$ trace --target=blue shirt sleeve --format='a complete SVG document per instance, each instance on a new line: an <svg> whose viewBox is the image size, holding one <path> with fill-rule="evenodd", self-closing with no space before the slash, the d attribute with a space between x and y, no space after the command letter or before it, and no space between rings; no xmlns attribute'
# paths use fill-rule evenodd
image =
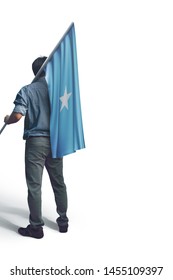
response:
<svg viewBox="0 0 173 280"><path fill-rule="evenodd" d="M14 112L22 114L24 116L25 116L28 109L27 102L28 104L27 99L27 88L25 87L23 87L19 92L16 97L15 102L14 100L15 107L13 111Z"/></svg>

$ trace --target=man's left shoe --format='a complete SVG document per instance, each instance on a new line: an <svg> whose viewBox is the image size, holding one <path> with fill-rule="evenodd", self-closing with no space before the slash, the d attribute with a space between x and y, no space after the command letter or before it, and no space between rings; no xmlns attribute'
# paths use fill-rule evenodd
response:
<svg viewBox="0 0 173 280"><path fill-rule="evenodd" d="M43 229L42 227L34 228L30 226L32 225L28 225L26 228L22 228L22 227L18 229L18 233L22 235L23 236L32 237L37 239L41 239L44 236Z"/></svg>

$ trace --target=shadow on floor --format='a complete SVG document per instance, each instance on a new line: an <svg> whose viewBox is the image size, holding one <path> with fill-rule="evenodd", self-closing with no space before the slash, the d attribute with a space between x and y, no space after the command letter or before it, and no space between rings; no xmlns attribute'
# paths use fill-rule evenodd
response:
<svg viewBox="0 0 173 280"><path fill-rule="evenodd" d="M15 232L18 230L19 226L12 222L11 223L11 219L9 220L6 218L3 217L6 216L6 214L15 215L28 219L28 212L25 210L21 208L7 206L5 205L0 205L0 227L2 227Z"/></svg>
<svg viewBox="0 0 173 280"><path fill-rule="evenodd" d="M27 226L29 222L28 223L28 218L29 214L28 211L21 208L13 207L2 205L0 205L0 227L5 228L12 231L17 232L19 227L22 226ZM26 224L24 225L20 225L20 226L15 224L6 218L4 218L5 214L16 215L20 217L22 217L26 219ZM57 223L52 221L45 217L43 217L44 223L45 221L45 226L46 226L52 229L53 230L58 230Z"/></svg>

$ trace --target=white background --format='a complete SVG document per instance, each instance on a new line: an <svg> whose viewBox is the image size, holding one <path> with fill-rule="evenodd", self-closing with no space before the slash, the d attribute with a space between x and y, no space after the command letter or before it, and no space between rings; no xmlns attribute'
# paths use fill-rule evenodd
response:
<svg viewBox="0 0 173 280"><path fill-rule="evenodd" d="M72 268L92 268L101 271L94 276L78 276L77 279L104 279L103 272L104 266L165 266L161 276L124 276L124 279L173 279L172 256L173 248L172 233L173 140L172 124L173 120L173 88L172 84L173 70L173 10L172 1L162 0L139 0L99 1L95 0L79 1L65 0L61 1L47 0L7 0L0 2L0 43L1 63L0 72L1 82L0 113L1 127L5 115L11 113L14 98L21 87L31 82L33 78L31 63L37 56L44 55L48 56L71 23L75 23L78 57L79 76L84 129L87 148L64 158L64 175L69 197L69 207L68 214L70 221L69 233L63 235L58 232L55 222L56 218L55 204L50 184L46 172L43 179L43 214L45 221L44 238L40 240L25 238L17 234L18 227L28 225L28 211L26 199L27 194L24 171L24 159L23 122L7 127L0 137L0 164L1 169L0 184L0 240L1 262L0 274L2 279L11 279L10 270L16 266L23 268L31 267L40 268L62 268L66 265ZM58 276L35 276L35 279L56 279ZM67 276L63 279L76 279L76 276ZM25 276L25 279L32 279L32 276Z"/></svg>

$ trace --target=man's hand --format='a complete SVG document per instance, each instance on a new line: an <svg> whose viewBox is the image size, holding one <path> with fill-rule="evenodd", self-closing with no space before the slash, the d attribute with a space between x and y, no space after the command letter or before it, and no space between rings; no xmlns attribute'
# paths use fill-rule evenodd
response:
<svg viewBox="0 0 173 280"><path fill-rule="evenodd" d="M4 122L7 124L8 121L10 117L11 116L7 115L4 117Z"/></svg>

